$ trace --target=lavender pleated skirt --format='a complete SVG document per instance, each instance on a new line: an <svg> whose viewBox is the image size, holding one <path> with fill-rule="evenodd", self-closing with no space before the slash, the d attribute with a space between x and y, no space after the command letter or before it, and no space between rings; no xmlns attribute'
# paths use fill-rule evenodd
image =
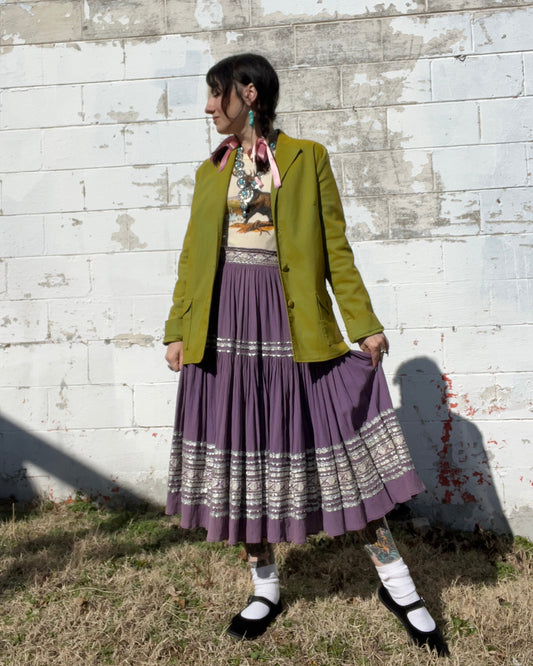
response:
<svg viewBox="0 0 533 666"><path fill-rule="evenodd" d="M362 528L370 521L382 517L397 504L405 501L425 489L416 473L394 411L381 367L374 372L369 354L352 351L337 359L316 363L297 363L293 360L288 323L275 252L230 248L223 250L215 286L207 349L202 363L184 365L180 376L170 466L166 514L181 514L182 528L205 527L208 541L255 542L259 541L304 543L306 536L324 529L331 537Z"/></svg>

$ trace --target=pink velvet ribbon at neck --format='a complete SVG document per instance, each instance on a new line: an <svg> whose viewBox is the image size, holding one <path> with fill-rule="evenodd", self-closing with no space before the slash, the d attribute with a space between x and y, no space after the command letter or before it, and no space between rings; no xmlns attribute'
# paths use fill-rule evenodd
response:
<svg viewBox="0 0 533 666"><path fill-rule="evenodd" d="M281 185L281 179L278 167L271 149L264 137L259 137L256 142L252 151L252 157L253 161L257 160L260 164L268 165L271 169L274 188L278 189ZM214 165L220 160L218 171L220 172L224 169L233 150L240 146L238 139L234 136L230 136L222 142L212 154L210 159Z"/></svg>

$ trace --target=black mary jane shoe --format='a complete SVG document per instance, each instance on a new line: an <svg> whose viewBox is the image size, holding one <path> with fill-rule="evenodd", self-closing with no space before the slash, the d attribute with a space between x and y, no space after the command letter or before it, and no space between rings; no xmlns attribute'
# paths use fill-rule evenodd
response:
<svg viewBox="0 0 533 666"><path fill-rule="evenodd" d="M450 656L449 649L438 627L429 632L421 631L411 624L408 618L408 613L418 608L425 607L425 601L421 599L411 604L404 606L400 605L394 601L389 593L383 585L378 590L378 598L383 604L388 609L400 620L413 642L420 647L426 645L431 649L436 651L440 656L445 657Z"/></svg>
<svg viewBox="0 0 533 666"><path fill-rule="evenodd" d="M252 595L247 599L247 606L256 601L265 604L269 609L268 615L260 619L247 619L242 617L241 613L235 615L226 631L231 636L239 640L245 639L252 640L258 637L264 633L268 627L281 612L283 607L280 600L276 605L265 597Z"/></svg>

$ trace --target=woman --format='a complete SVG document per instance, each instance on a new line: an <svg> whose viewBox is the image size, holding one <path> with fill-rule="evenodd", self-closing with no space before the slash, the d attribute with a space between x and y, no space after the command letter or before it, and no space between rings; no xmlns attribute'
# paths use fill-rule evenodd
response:
<svg viewBox="0 0 533 666"><path fill-rule="evenodd" d="M447 655L447 648L400 557L384 517L399 502L406 501L424 488L415 472L393 410L380 363L389 346L353 260L353 255L346 238L342 206L325 147L317 143L292 139L273 128L279 87L277 75L267 60L258 55L244 54L220 60L207 74L209 96L206 108L219 134L230 135L198 169L189 225L181 254L173 304L165 328L166 359L170 369L181 372L171 459L167 514L181 513L182 527L205 527L209 541L245 542L255 591L245 608L232 620L227 633L240 639L260 636L281 611L278 574L271 543L286 541L303 543L307 535L324 529L332 536L359 529L381 580L379 599L402 621L412 639ZM350 351L339 332L325 282L331 284L351 342L358 342L363 352Z"/></svg>

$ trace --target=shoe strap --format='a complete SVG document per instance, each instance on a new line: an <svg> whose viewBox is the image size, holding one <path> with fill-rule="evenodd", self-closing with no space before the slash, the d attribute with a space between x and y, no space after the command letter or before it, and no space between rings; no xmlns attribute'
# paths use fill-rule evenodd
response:
<svg viewBox="0 0 533 666"><path fill-rule="evenodd" d="M403 606L401 606L402 610L408 613L416 609L426 607L425 600L421 597L420 599L410 604Z"/></svg>
<svg viewBox="0 0 533 666"><path fill-rule="evenodd" d="M277 604L275 604L270 600L262 596L252 595L250 595L247 600L247 604L249 605L254 602L260 602L266 605L270 610L274 610L277 608Z"/></svg>

